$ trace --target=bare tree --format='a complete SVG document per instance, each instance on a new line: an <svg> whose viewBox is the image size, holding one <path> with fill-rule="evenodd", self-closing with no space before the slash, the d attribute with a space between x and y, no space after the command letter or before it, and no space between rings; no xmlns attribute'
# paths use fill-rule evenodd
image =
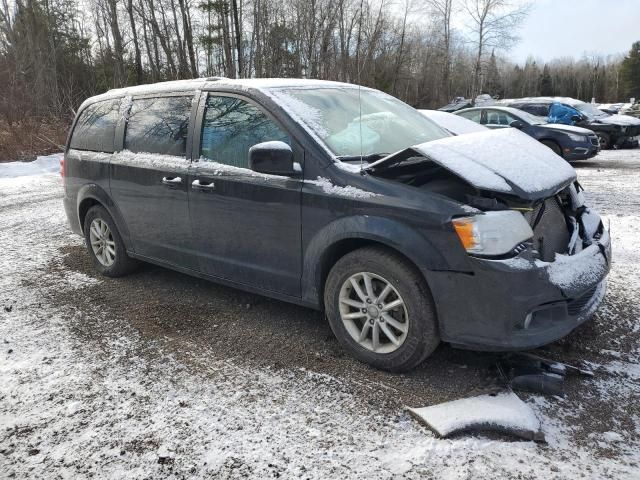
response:
<svg viewBox="0 0 640 480"><path fill-rule="evenodd" d="M481 86L482 64L484 56L490 49L507 49L518 39L517 28L527 15L530 7L528 3L517 3L517 0L466 0L465 7L471 21L470 27L473 34L472 42L476 47L476 53L471 92L474 96L480 93Z"/></svg>

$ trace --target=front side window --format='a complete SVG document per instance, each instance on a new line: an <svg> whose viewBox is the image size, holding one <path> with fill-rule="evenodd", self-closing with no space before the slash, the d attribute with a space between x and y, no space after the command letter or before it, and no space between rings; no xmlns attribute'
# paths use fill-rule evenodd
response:
<svg viewBox="0 0 640 480"><path fill-rule="evenodd" d="M494 126L509 126L517 119L511 115L505 112L501 111L491 110L487 110L487 125Z"/></svg>
<svg viewBox="0 0 640 480"><path fill-rule="evenodd" d="M177 96L175 97L167 97L134 99L128 117L124 145L125 149L135 153L142 152L185 157L189 118L191 112L192 96Z"/></svg>
<svg viewBox="0 0 640 480"><path fill-rule="evenodd" d="M80 115L76 123L70 142L70 148L91 151L113 153L114 149L114 136L119 114L120 99L98 102L90 105L85 108Z"/></svg>
<svg viewBox="0 0 640 480"><path fill-rule="evenodd" d="M473 110L473 111L457 113L459 115L469 120L473 121L477 123L481 123L481 110Z"/></svg>
<svg viewBox="0 0 640 480"><path fill-rule="evenodd" d="M203 122L200 155L203 160L207 160L243 168L248 168L248 159L249 149L254 145L268 141L282 141L291 145L290 137L258 107L239 98L210 95L207 99Z"/></svg>

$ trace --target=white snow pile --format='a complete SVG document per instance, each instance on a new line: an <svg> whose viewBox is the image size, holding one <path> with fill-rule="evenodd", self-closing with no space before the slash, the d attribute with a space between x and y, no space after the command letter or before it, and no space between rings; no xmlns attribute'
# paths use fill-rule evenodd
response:
<svg viewBox="0 0 640 480"><path fill-rule="evenodd" d="M60 171L60 161L63 157L64 153L56 153L51 155L39 156L34 161L26 162L15 161L15 162L0 163L0 178L13 178L23 176L39 175L45 173L56 173Z"/></svg>
<svg viewBox="0 0 640 480"><path fill-rule="evenodd" d="M511 184L531 194L543 192L574 180L576 176L575 170L547 147L516 129L511 128L445 138L421 144L412 148L451 171L478 188L514 194Z"/></svg>
<svg viewBox="0 0 640 480"><path fill-rule="evenodd" d="M475 397L462 399L422 408L409 408L410 412L418 419L422 421L441 437L445 437L454 433L469 430L496 430L504 432L509 432L528 439L541 439L541 424L531 408L521 400L511 391L493 395L489 394Z"/></svg>
<svg viewBox="0 0 640 480"><path fill-rule="evenodd" d="M367 191L348 185L343 187L333 184L329 179L322 177L318 177L317 180L306 180L304 182L318 186L326 193L330 195L334 195L359 199L372 198L380 195L375 193Z"/></svg>
<svg viewBox="0 0 640 480"><path fill-rule="evenodd" d="M434 110L419 110L423 115L437 124L455 135L459 135L489 131L489 129L483 126L461 116L446 112Z"/></svg>

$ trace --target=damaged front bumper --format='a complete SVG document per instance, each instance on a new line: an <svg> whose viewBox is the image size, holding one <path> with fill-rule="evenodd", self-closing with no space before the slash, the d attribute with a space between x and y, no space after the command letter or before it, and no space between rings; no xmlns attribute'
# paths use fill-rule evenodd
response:
<svg viewBox="0 0 640 480"><path fill-rule="evenodd" d="M494 260L470 258L472 273L430 272L430 286L437 304L442 339L458 347L492 351L520 350L538 347L562 338L591 317L603 299L611 260L611 243L609 234L597 217L600 226L590 245L574 255L558 255L554 262L544 262L521 256L504 260Z"/></svg>

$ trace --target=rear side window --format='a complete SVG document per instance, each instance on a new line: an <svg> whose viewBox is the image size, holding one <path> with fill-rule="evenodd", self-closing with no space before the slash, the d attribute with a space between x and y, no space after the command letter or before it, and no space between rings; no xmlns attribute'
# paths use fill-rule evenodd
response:
<svg viewBox="0 0 640 480"><path fill-rule="evenodd" d="M550 104L526 104L516 107L527 112L534 115L542 117L547 117L549 113Z"/></svg>
<svg viewBox="0 0 640 480"><path fill-rule="evenodd" d="M192 96L178 96L154 98L134 99L128 117L125 136L124 148L135 153L142 152L178 156L185 156L189 120L192 104Z"/></svg>
<svg viewBox="0 0 640 480"><path fill-rule="evenodd" d="M116 125L118 120L120 99L98 102L90 105L82 111L77 121L73 131L70 143L70 148L82 150L113 153L114 149L114 140Z"/></svg>
<svg viewBox="0 0 640 480"><path fill-rule="evenodd" d="M278 140L290 144L290 137L259 108L241 99L233 97L226 97L210 95L207 99L206 108L203 123L200 155L203 160L209 160L237 167L248 168L248 152L252 146L261 142Z"/></svg>

